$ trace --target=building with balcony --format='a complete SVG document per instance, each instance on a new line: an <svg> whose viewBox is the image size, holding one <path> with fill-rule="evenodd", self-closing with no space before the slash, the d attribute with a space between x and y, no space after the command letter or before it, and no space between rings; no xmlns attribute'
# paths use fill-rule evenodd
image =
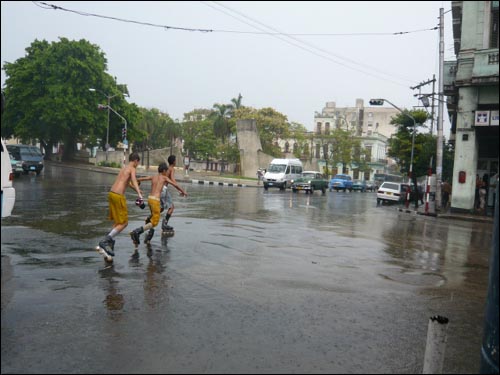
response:
<svg viewBox="0 0 500 375"><path fill-rule="evenodd" d="M365 172L364 179L373 179L374 173L385 173L394 162L386 155L387 149L388 141L391 136L397 132L397 126L390 123L392 118L398 115L399 111L393 108L373 107L364 107L364 100L358 98L354 107L337 107L335 102L327 102L321 112L315 112L314 119L315 128L313 133L318 136L328 134L335 128L339 128L352 131L354 135L360 139L361 143L361 147L367 151L366 161L371 171ZM318 160L320 167L326 163L321 161L323 154L328 153L327 149L328 145L323 145L318 137L311 146L311 150L314 158ZM363 178L357 171L355 165L348 167L348 173L355 178ZM332 171L336 172L337 169L335 165Z"/></svg>
<svg viewBox="0 0 500 375"><path fill-rule="evenodd" d="M451 210L457 212L463 211L469 212L475 209L476 176L488 178L498 172L499 116L499 104L498 15L499 1L452 1L453 32L456 61L445 61L443 81L444 94L448 96L447 107L451 123L451 132L450 141L454 143L455 149ZM493 191L489 191L488 205L493 206Z"/></svg>

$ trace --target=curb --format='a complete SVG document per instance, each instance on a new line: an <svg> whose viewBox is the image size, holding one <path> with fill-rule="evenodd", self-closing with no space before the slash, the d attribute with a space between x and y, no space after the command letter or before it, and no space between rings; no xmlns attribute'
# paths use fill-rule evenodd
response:
<svg viewBox="0 0 500 375"><path fill-rule="evenodd" d="M489 223L493 224L493 217L487 217L465 216L445 214L430 213L420 212L412 210L400 208L396 208L397 211L406 213L411 214L424 216L429 217L433 217L443 219L448 219L465 221L474 222Z"/></svg>
<svg viewBox="0 0 500 375"><path fill-rule="evenodd" d="M191 183L196 184L200 184L215 185L220 186L239 187L248 187L248 185L243 184L239 184L223 182L210 181L202 180L198 180L195 179L191 180Z"/></svg>

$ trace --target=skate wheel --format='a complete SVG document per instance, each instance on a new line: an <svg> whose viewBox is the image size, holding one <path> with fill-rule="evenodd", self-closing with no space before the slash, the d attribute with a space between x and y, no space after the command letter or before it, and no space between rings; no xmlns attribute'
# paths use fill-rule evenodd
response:
<svg viewBox="0 0 500 375"><path fill-rule="evenodd" d="M175 231L171 230L167 230L169 231L164 231L162 232L162 236L168 238L173 237L175 233Z"/></svg>
<svg viewBox="0 0 500 375"><path fill-rule="evenodd" d="M113 257L108 255L98 246L97 245L95 249L99 254L103 255L105 261L108 262L113 262Z"/></svg>

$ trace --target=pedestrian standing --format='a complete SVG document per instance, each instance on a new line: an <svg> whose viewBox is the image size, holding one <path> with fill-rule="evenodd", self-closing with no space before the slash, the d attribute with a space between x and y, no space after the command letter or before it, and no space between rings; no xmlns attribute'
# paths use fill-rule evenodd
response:
<svg viewBox="0 0 500 375"><path fill-rule="evenodd" d="M481 212L485 213L486 211L486 205L487 189L487 185L485 180L483 179L479 188L479 202L480 200L479 208L479 212Z"/></svg>
<svg viewBox="0 0 500 375"><path fill-rule="evenodd" d="M96 249L100 253L104 256L107 261L112 261L114 256L114 246L115 242L114 238L126 228L128 224L128 213L125 195L125 190L129 185L137 192L139 201L143 201L142 193L139 187L136 175L136 169L139 164L140 160L138 153L134 152L129 157L129 163L121 169L117 177L108 194L109 212L109 219L114 221L112 229L104 239L100 242Z"/></svg>
<svg viewBox="0 0 500 375"><path fill-rule="evenodd" d="M446 210L448 205L450 196L452 191L452 187L451 186L448 182L447 180L444 180L442 187L442 204L444 209Z"/></svg>
<svg viewBox="0 0 500 375"><path fill-rule="evenodd" d="M262 172L263 171L259 168L257 171L258 183L259 186L263 175Z"/></svg>
<svg viewBox="0 0 500 375"><path fill-rule="evenodd" d="M475 190L475 194L474 207L477 209L479 209L480 203L479 190L481 186L481 180L479 176L479 174L476 174Z"/></svg>

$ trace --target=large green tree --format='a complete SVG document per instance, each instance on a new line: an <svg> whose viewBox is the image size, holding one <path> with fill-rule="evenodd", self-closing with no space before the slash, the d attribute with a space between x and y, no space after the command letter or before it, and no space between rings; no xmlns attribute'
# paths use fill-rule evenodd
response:
<svg viewBox="0 0 500 375"><path fill-rule="evenodd" d="M217 156L217 140L213 130L213 121L210 117L200 116L188 116L189 120L183 122L182 127L182 134L184 141L184 148L191 158L196 159L203 160Z"/></svg>
<svg viewBox="0 0 500 375"><path fill-rule="evenodd" d="M175 138L180 135L180 126L167 114L162 112L156 108L149 109L141 108L141 118L137 125L137 131L141 133L137 138L142 140L135 143L139 149L145 149L150 148L154 149L163 148L168 146L172 146Z"/></svg>
<svg viewBox="0 0 500 375"><path fill-rule="evenodd" d="M242 107L235 111L234 120L255 119L262 147L264 152L277 157L280 157L282 153L281 149L275 144L279 139L286 139L290 138L290 124L289 124L286 116L272 108L255 109L251 107L242 106Z"/></svg>
<svg viewBox="0 0 500 375"><path fill-rule="evenodd" d="M432 136L423 133L419 133L418 129L423 127L428 118L427 112L420 110L415 110L402 112L392 118L391 123L398 126L398 131L389 140L389 145L388 156L394 158L405 175L408 171L412 163L414 176L419 176L427 174L428 170L429 161L436 144ZM412 147L412 143L414 143L413 150L413 160L411 159ZM415 130L415 135L412 134Z"/></svg>
<svg viewBox="0 0 500 375"><path fill-rule="evenodd" d="M407 112L416 119L417 126L417 130L414 141L413 174L416 177L427 175L431 166L432 172L436 173L437 137L427 133L417 131L425 127L425 123L429 116L425 111L419 110ZM397 133L390 138L389 143L389 148L388 155L395 159L404 173L408 173L411 162L411 156L413 124L413 120L408 116L400 114L392 119L391 123L399 125ZM454 152L450 145L443 142L442 178L450 180L453 174Z"/></svg>
<svg viewBox="0 0 500 375"><path fill-rule="evenodd" d="M50 155L53 146L61 141L65 145L63 158L71 157L75 150L78 142L90 145L97 144L97 139L104 146L107 128L107 111L97 111L98 104L107 104L106 96L89 91L91 87L109 95L126 91L126 87L116 84L115 80L107 73L107 62L104 54L99 47L85 40L73 41L61 37L56 43L36 40L27 48L25 56L12 63L6 61L4 68L6 74L5 91L7 103L5 114L2 124L2 137L15 136L26 142L39 141L45 149L46 155ZM129 134L133 134L133 123L138 117L138 110L136 106L128 104L120 94L113 99L111 107L128 120ZM121 139L122 120L110 113L110 141Z"/></svg>
<svg viewBox="0 0 500 375"><path fill-rule="evenodd" d="M328 165L335 168L339 165L342 165L342 170L338 173L346 173L347 166L364 170L366 166L364 161L365 157L365 152L362 148L360 138L355 136L355 130L347 130L340 127L337 127L328 133L330 134L315 135L314 139L319 142L322 149L322 155Z"/></svg>

